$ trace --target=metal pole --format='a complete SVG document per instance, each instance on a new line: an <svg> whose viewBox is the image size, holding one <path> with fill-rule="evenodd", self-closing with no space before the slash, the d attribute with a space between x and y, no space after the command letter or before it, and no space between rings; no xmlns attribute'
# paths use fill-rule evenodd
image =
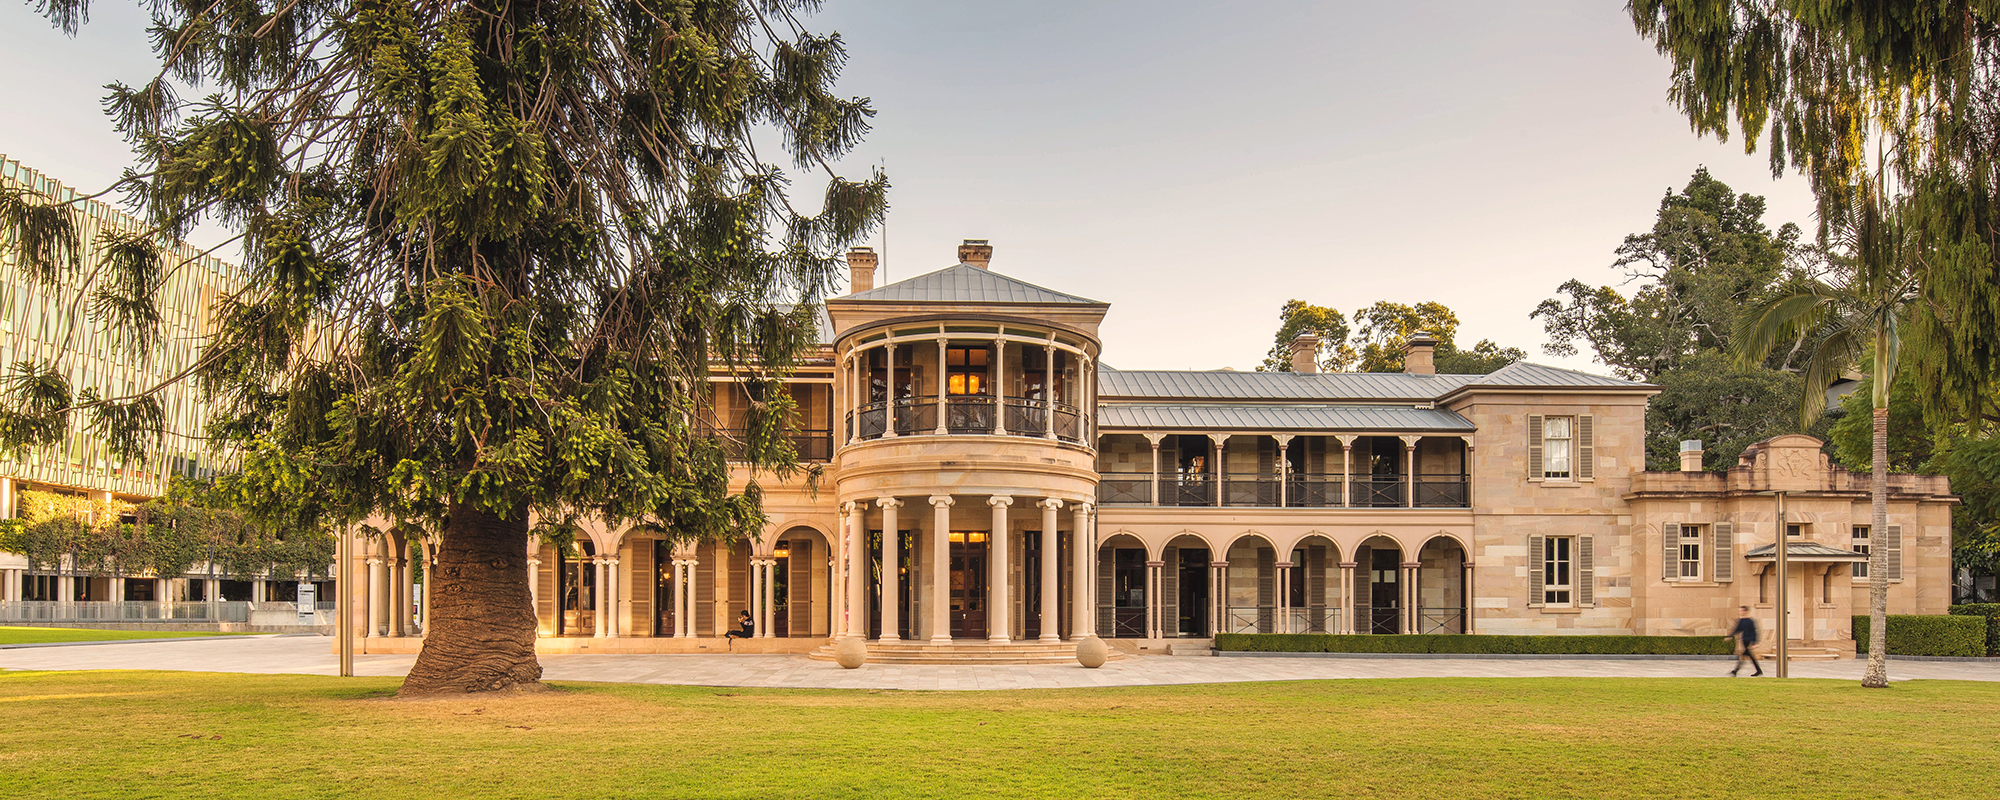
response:
<svg viewBox="0 0 2000 800"><path fill-rule="evenodd" d="M335 632L339 657L339 677L353 677L353 634L350 617L351 611L351 531L342 529L337 543Z"/></svg>
<svg viewBox="0 0 2000 800"><path fill-rule="evenodd" d="M1785 507L1785 492L1780 491L1775 494L1777 498L1776 549L1776 568L1778 573L1776 606L1776 678L1788 678L1788 536Z"/></svg>

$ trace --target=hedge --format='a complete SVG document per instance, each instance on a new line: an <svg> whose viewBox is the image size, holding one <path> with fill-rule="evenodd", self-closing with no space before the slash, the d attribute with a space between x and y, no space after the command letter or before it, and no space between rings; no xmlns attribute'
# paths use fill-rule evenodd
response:
<svg viewBox="0 0 2000 800"><path fill-rule="evenodd" d="M1511 654L1574 655L1727 655L1733 653L1733 642L1726 637L1712 636L1547 635L1424 634L1386 635L1280 634L1222 634L1215 635L1214 645L1217 650L1235 652Z"/></svg>
<svg viewBox="0 0 2000 800"><path fill-rule="evenodd" d="M2000 656L2000 603L1979 603L1977 604L1963 604L1950 606L1948 612L1952 615L1980 617L1986 618L1986 656Z"/></svg>
<svg viewBox="0 0 2000 800"><path fill-rule="evenodd" d="M1886 637L1888 655L1921 656L1975 657L1986 655L1987 620L1976 616L1930 615L1889 615ZM1852 630L1858 653L1868 652L1870 616L1855 615Z"/></svg>

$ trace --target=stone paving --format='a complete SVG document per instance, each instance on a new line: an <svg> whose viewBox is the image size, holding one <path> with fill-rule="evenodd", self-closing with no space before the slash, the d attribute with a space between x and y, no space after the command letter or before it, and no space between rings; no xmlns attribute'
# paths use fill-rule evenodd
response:
<svg viewBox="0 0 2000 800"><path fill-rule="evenodd" d="M1120 659L1094 671L1075 666L911 666L871 665L851 671L795 655L541 655L547 680L741 687L919 690L1000 690L1334 679L1438 677L1725 677L1728 661L1677 661L1422 659L1151 656ZM338 666L328 638L316 636L246 636L221 639L174 640L8 649L0 650L0 669L53 670L136 669L334 675ZM1893 678L2000 681L2000 666L1992 663L1895 661L1890 665ZM1794 663L1793 677L1859 680L1863 661ZM356 656L357 675L398 676L406 673L415 659L409 655Z"/></svg>

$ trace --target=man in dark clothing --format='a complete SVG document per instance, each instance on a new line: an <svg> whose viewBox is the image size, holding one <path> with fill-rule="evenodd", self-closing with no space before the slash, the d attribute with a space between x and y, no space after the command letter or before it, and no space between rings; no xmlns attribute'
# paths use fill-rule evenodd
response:
<svg viewBox="0 0 2000 800"><path fill-rule="evenodd" d="M1751 617L1749 607L1740 605L1740 616L1734 628L1729 636L1736 640L1737 654L1738 658L1735 667L1730 672L1730 676L1737 676L1744 660L1748 659L1755 670L1752 677L1761 676L1762 672L1753 650L1758 640L1757 626Z"/></svg>
<svg viewBox="0 0 2000 800"><path fill-rule="evenodd" d="M748 638L753 638L753 620L747 610L739 613L739 629L727 631L725 635L725 639Z"/></svg>

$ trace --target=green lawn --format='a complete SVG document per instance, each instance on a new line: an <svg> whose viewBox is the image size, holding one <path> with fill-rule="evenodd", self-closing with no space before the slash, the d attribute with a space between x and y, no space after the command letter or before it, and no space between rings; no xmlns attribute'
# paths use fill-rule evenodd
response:
<svg viewBox="0 0 2000 800"><path fill-rule="evenodd" d="M63 642L175 638L226 635L213 632L206 632L130 630L111 630L0 626L0 645Z"/></svg>
<svg viewBox="0 0 2000 800"><path fill-rule="evenodd" d="M568 683L542 694L426 701L390 700L396 679L129 672L13 672L0 678L0 797L943 797L1518 797L1991 797L2000 765L2000 684L1916 682L1870 691L1846 681L1691 679L1425 679L1212 685L1187 687L947 693L727 689Z"/></svg>

